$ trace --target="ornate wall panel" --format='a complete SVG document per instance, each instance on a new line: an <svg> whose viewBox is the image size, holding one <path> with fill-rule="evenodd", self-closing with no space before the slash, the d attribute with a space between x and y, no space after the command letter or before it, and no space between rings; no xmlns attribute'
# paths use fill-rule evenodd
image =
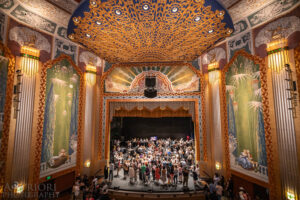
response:
<svg viewBox="0 0 300 200"><path fill-rule="evenodd" d="M262 109L261 85L259 65L254 63L255 62L239 54L228 68L225 76L226 92L226 97L228 124L230 159L230 164L231 168L262 180L268 182L267 171L267 159L265 141L265 132Z"/></svg>
<svg viewBox="0 0 300 200"><path fill-rule="evenodd" d="M223 119L225 127L225 142L226 144L225 149L227 153L226 165L234 171L247 177L253 177L254 182L261 184L261 182L267 182L270 188L270 193L275 194L276 186L274 181L273 154L273 150L270 128L270 122L266 76L266 67L263 60L249 54L243 50L236 52L234 56L231 60L225 67L222 72L223 108Z"/></svg>
<svg viewBox="0 0 300 200"><path fill-rule="evenodd" d="M273 176L271 146L269 126L268 108L266 102L266 96L265 67L262 61L248 54L244 51L238 51L228 65L224 69L222 75L222 81L227 85L223 84L224 100L224 119L225 129L228 134L225 135L225 141L228 145L227 150L228 152L227 165L233 169L249 176L252 176L264 181L271 181ZM250 94L245 95L241 95L240 87ZM238 116L242 109L244 113L242 118ZM268 161L269 167L268 171L264 171L267 165L266 161ZM267 158L261 153L265 152L268 154ZM236 121L244 121L244 125ZM249 125L248 130L241 130L248 128L244 127ZM247 140L243 140L243 137L247 137ZM242 101L244 105L239 105ZM257 156L250 155L254 153ZM227 123L227 117L229 121ZM256 137L256 139L251 137Z"/></svg>
<svg viewBox="0 0 300 200"><path fill-rule="evenodd" d="M70 57L66 55L60 55L59 57L46 63L42 69L41 80L41 89L39 106L38 131L36 141L37 145L35 151L35 182L37 182L40 176L41 178L50 174L60 174L72 170L76 167L77 171L80 169L81 163L81 148L83 129L84 94L84 79L83 74L79 68L74 63Z"/></svg>
<svg viewBox="0 0 300 200"><path fill-rule="evenodd" d="M251 27L255 26L273 18L276 16L277 16L285 11L289 10L291 8L296 4L300 2L297 0L287 0L285 1L277 0L275 1L274 1L270 4L264 7L260 10L248 16L248 19L250 23Z"/></svg>
<svg viewBox="0 0 300 200"><path fill-rule="evenodd" d="M61 54L65 54L71 57L74 62L77 63L77 49L78 49L76 45L72 43L62 39L55 38L54 45L53 49L54 48L53 52L54 58L56 58L60 56Z"/></svg>
<svg viewBox="0 0 300 200"><path fill-rule="evenodd" d="M241 49L243 49L247 52L251 54L252 54L253 51L251 50L253 49L252 44L252 33L250 32L248 32L237 36L232 39L231 38L228 42L228 57L227 57L229 61L232 58L235 52Z"/></svg>
<svg viewBox="0 0 300 200"><path fill-rule="evenodd" d="M1 43L0 44L0 185L4 184L6 174L5 173L7 154L8 143L9 133L9 128L11 111L14 79L15 63L15 59L8 48Z"/></svg>
<svg viewBox="0 0 300 200"><path fill-rule="evenodd" d="M7 18L5 14L1 12L0 13L0 40L3 44L5 42L6 38L5 39L6 35L6 24Z"/></svg>
<svg viewBox="0 0 300 200"><path fill-rule="evenodd" d="M10 14L19 20L31 26L53 34L55 31L57 24L36 14L25 8L20 5L18 5Z"/></svg>
<svg viewBox="0 0 300 200"><path fill-rule="evenodd" d="M19 56L20 54L20 50L22 45L25 45L29 43L33 43L34 44L36 48L40 50L40 60L41 62L45 62L51 59L52 41L52 37L49 35L38 31L19 23L16 21L10 18L8 24L8 36L7 45L15 56Z"/></svg>

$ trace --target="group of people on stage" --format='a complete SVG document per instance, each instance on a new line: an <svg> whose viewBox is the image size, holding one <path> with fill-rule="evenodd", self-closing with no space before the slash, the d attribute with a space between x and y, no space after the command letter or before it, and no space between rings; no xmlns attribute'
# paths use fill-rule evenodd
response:
<svg viewBox="0 0 300 200"><path fill-rule="evenodd" d="M195 183L198 179L200 170L198 165L195 162L194 140L187 137L187 139L175 139L167 138L169 139L143 138L136 138L123 142L116 140L113 141L113 156L109 165L104 168L105 175L111 182L113 179L115 169L116 173L115 176L119 176L122 168L123 170L125 180L128 176L131 184L135 183L140 179L146 186L152 181L159 185L170 185L177 186L178 183L183 183L183 186L187 187L189 176L191 172Z"/></svg>

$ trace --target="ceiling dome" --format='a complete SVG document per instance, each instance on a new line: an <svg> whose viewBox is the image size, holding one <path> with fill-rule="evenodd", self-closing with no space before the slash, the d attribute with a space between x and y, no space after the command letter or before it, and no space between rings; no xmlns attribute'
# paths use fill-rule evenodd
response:
<svg viewBox="0 0 300 200"><path fill-rule="evenodd" d="M215 0L109 0L86 0L79 5L73 14L69 22L68 29L68 35L70 39L84 46L109 62L114 63L141 62L163 62L192 61L217 42L233 33L233 24L231 19L226 10Z"/></svg>

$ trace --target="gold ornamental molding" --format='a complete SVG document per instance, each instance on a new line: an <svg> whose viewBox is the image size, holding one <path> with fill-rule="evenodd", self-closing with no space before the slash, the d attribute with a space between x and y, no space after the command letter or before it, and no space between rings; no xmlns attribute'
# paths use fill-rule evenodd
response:
<svg viewBox="0 0 300 200"><path fill-rule="evenodd" d="M5 106L4 111L3 131L2 134L1 142L0 147L1 145L0 152L0 187L5 183L6 171L7 166L6 165L7 156L8 150L9 132L11 115L11 111L13 95L14 82L15 64L15 58L7 46L5 46L1 41L0 43L0 50L3 54L3 56L7 58L9 60L8 63L8 70L6 88Z"/></svg>
<svg viewBox="0 0 300 200"><path fill-rule="evenodd" d="M57 177L75 171L76 175L81 169L82 165L81 159L83 139L84 127L84 105L85 101L84 80L84 75L80 68L74 63L70 56L63 54L57 58L49 61L44 64L41 73L40 87L39 102L38 116L37 133L35 140L36 144L35 149L34 164L33 169L33 177L32 184L38 184L45 181L45 178L40 178L40 164L42 148L43 127L44 121L45 102L46 92L47 69L51 68L54 64L59 62L63 60L67 60L73 67L80 77L79 95L78 110L78 131L77 150L76 167L74 167L55 173L50 176Z"/></svg>
<svg viewBox="0 0 300 200"><path fill-rule="evenodd" d="M274 149L272 141L272 136L270 120L270 111L268 94L267 79L267 67L265 61L261 58L257 56L252 55L248 53L243 49L235 52L235 53L230 62L226 64L222 71L221 75L222 89L222 101L221 105L222 109L222 124L224 132L224 143L226 156L225 157L225 162L227 177L229 177L231 173L239 176L246 179L250 180L248 176L230 169L229 147L228 124L227 120L228 120L227 114L226 97L226 86L225 75L229 68L237 58L238 56L242 56L247 58L253 61L254 63L259 65L261 84L263 115L264 124L265 132L265 138L267 155L268 173L269 183L261 183L263 182L252 177L251 180L253 182L268 188L270 189L270 199L276 199L276 195L277 185L275 179L276 176L274 167L276 164L274 161Z"/></svg>

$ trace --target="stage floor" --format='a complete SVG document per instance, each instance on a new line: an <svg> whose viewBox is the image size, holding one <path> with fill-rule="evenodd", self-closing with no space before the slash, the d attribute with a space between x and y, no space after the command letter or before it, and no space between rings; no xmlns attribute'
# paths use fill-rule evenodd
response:
<svg viewBox="0 0 300 200"><path fill-rule="evenodd" d="M110 186L111 189L118 187L119 190L133 191L146 192L182 192L183 190L183 184L178 183L177 186L178 187L174 187L168 186L170 187L164 187L160 185L156 185L152 180L146 187L143 182L138 179L136 183L134 184L130 184L129 181L129 177L126 178L126 180L124 180L123 171L122 171L120 172L119 173L119 177L114 177L111 185ZM188 187L189 191L194 191L194 187L193 178L190 174L188 182ZM114 176L117 174L116 169L114 172Z"/></svg>

